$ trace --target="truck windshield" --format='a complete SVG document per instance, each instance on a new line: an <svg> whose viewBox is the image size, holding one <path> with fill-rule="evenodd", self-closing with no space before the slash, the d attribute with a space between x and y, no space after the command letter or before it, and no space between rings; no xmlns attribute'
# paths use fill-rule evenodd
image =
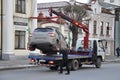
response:
<svg viewBox="0 0 120 80"><path fill-rule="evenodd" d="M99 40L98 43L99 43L99 47L103 49L105 51L107 47L107 41L105 40Z"/></svg>

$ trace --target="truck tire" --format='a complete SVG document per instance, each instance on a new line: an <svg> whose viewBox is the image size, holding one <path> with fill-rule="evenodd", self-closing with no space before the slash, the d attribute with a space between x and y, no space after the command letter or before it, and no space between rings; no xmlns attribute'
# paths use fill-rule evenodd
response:
<svg viewBox="0 0 120 80"><path fill-rule="evenodd" d="M101 58L98 57L96 62L95 65L96 68L100 68L101 66L102 61Z"/></svg>
<svg viewBox="0 0 120 80"><path fill-rule="evenodd" d="M48 68L51 70L58 70L58 66L53 66Z"/></svg>
<svg viewBox="0 0 120 80"><path fill-rule="evenodd" d="M74 59L76 60L72 60L71 65L71 70L77 70L79 68L79 64L78 60Z"/></svg>

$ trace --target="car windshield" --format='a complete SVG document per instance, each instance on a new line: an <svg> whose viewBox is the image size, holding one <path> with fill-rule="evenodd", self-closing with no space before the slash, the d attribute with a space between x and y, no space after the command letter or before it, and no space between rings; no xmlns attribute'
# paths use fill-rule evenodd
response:
<svg viewBox="0 0 120 80"><path fill-rule="evenodd" d="M36 32L53 32L53 29L51 28L37 28L33 31Z"/></svg>

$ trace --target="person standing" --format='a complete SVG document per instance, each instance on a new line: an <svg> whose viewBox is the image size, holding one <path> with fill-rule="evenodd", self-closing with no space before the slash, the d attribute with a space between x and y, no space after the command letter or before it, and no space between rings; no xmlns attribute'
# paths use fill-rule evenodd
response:
<svg viewBox="0 0 120 80"><path fill-rule="evenodd" d="M63 67L65 66L67 71L68 72L64 74L69 75L70 73L70 71L68 63L69 63L68 60L68 50L60 50L60 54L62 54L62 58L63 58L61 63L60 66L60 72L58 73L62 74L63 72Z"/></svg>
<svg viewBox="0 0 120 80"><path fill-rule="evenodd" d="M116 49L117 55L118 58L120 55L120 48L118 46Z"/></svg>

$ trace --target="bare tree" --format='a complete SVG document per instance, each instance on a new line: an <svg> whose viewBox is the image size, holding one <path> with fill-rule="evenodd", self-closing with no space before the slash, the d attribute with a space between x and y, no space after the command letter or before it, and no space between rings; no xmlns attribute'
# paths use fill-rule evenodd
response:
<svg viewBox="0 0 120 80"><path fill-rule="evenodd" d="M87 12L83 6L77 5L67 5L69 6L64 6L63 9L64 13L70 17L80 22L82 22L82 18L86 16L87 16ZM78 27L74 26L76 25L71 24L70 27L71 32L72 30L72 38L73 36L72 41L72 45L70 46L75 47L76 46L76 42L78 38Z"/></svg>

